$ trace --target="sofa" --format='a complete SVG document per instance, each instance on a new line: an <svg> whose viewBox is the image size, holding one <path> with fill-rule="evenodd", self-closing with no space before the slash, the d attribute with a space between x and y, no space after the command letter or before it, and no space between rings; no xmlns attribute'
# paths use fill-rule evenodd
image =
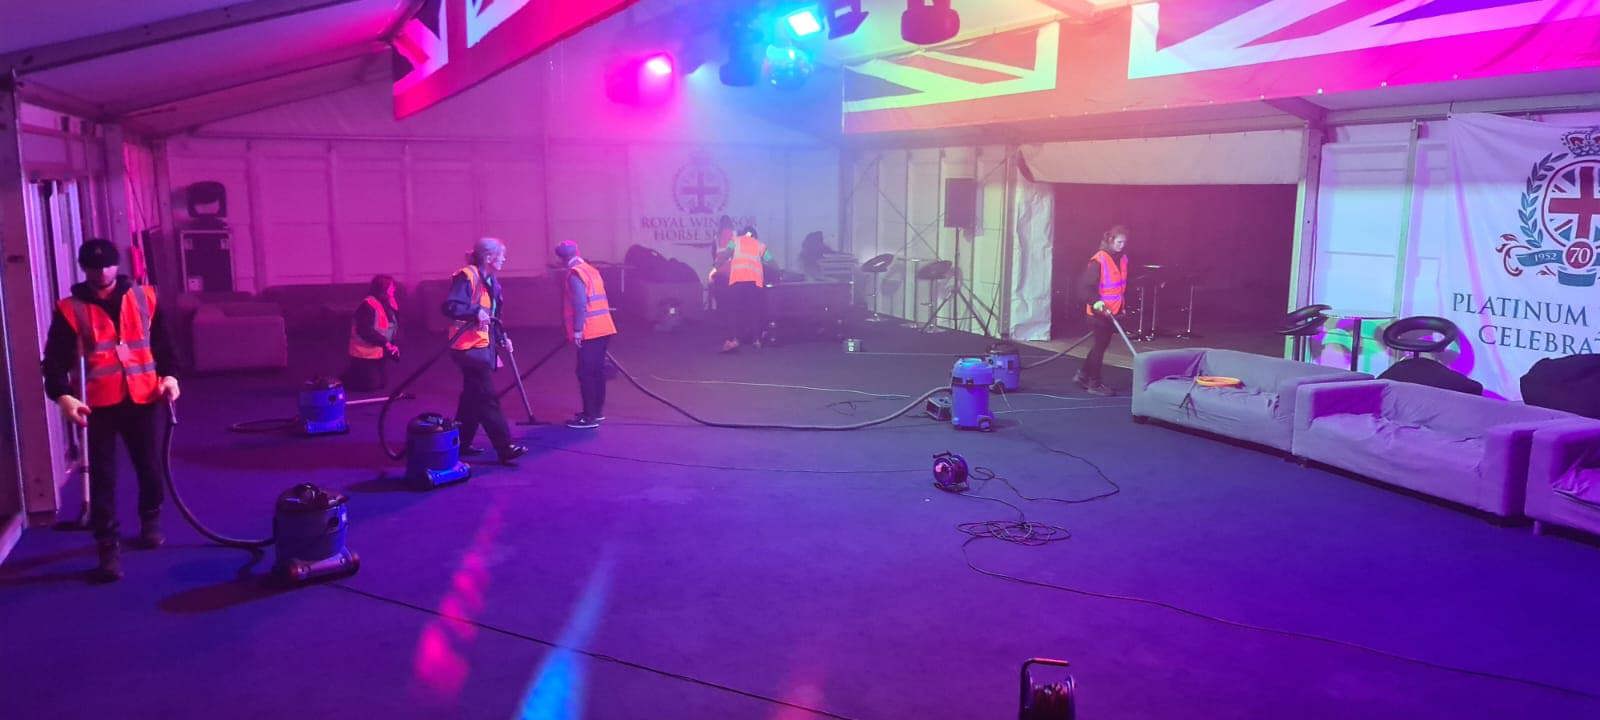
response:
<svg viewBox="0 0 1600 720"><path fill-rule="evenodd" d="M563 322L560 305L560 282L564 275L552 272L530 277L500 277L503 307L502 319L507 326L513 328L560 328ZM441 306L449 291L451 278L429 280L418 283L415 294L416 300L410 310L422 319L428 331L434 333L445 333L448 321L441 312Z"/></svg>
<svg viewBox="0 0 1600 720"><path fill-rule="evenodd" d="M1295 407L1292 452L1297 457L1336 467L1372 479L1509 518L1523 516L1530 448L1536 429L1576 417L1566 413L1421 385L1383 380L1365 381L1313 384L1300 387Z"/></svg>
<svg viewBox="0 0 1600 720"><path fill-rule="evenodd" d="M216 372L238 370L282 369L288 365L288 341L285 321L277 304L257 302L227 302L201 305L196 311L191 326L193 369L198 372Z"/></svg>
<svg viewBox="0 0 1600 720"><path fill-rule="evenodd" d="M1546 523L1580 530L1600 535L1600 421L1581 419L1554 424L1541 428L1534 433L1531 447L1526 492L1525 514L1535 521L1534 532L1539 532Z"/></svg>
<svg viewBox="0 0 1600 720"><path fill-rule="evenodd" d="M354 283L277 285L268 287L260 293L259 300L279 304L288 329L296 333L305 332L321 333L346 332L357 305L367 296L370 284L366 282ZM403 285L396 291L403 304L404 292Z"/></svg>
<svg viewBox="0 0 1600 720"><path fill-rule="evenodd" d="M1155 419L1172 424L1197 429L1289 452L1297 390L1306 384L1370 379L1369 375L1336 368L1229 350L1198 348L1142 352L1134 360L1132 411L1135 421ZM1242 387L1207 387L1195 385L1195 376L1216 375L1238 378L1243 381Z"/></svg>

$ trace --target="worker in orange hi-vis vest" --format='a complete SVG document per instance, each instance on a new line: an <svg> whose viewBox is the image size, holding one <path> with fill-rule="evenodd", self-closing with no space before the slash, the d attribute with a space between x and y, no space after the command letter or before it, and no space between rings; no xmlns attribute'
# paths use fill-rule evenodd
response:
<svg viewBox="0 0 1600 720"><path fill-rule="evenodd" d="M1116 225L1102 235L1099 249L1091 258L1083 273L1081 281L1082 296L1089 299L1085 307L1093 332L1093 343L1080 370L1075 374L1074 381L1093 395L1113 396L1116 392L1104 384L1102 377L1104 355L1115 332L1113 318L1123 312L1128 279L1128 260L1124 252L1128 238L1127 227Z"/></svg>
<svg viewBox="0 0 1600 720"><path fill-rule="evenodd" d="M576 243L565 240L555 248L556 255L567 269L563 307L564 326L569 340L577 349L577 374L582 402L582 410L566 423L568 427L579 429L596 429L604 418L604 405L606 390L604 367L610 341L617 331L603 280L598 270L580 257Z"/></svg>
<svg viewBox="0 0 1600 720"><path fill-rule="evenodd" d="M468 456L482 454L484 450L471 444L481 426L492 444L500 462L508 464L527 452L526 446L512 442L508 423L501 408L498 393L494 387L492 373L501 365L497 347L512 352L510 341L497 327L501 311L501 288L496 274L505 264L507 253L505 244L498 238L485 237L476 242L472 251L467 254L467 265L453 275L450 291L441 308L444 315L452 320L447 331L452 339L452 355L463 376L463 388L458 401L456 420L460 425L461 454Z"/></svg>
<svg viewBox="0 0 1600 720"><path fill-rule="evenodd" d="M399 350L395 340L398 317L397 282L390 275L377 275L371 280L368 296L355 308L348 344L349 366L342 379L347 390L358 392L371 392L384 389L387 384L387 361L398 361Z"/></svg>
<svg viewBox="0 0 1600 720"><path fill-rule="evenodd" d="M731 316L731 331L722 348L723 353L735 350L745 343L760 348L760 335L765 319L765 266L773 261L770 249L761 242L755 228L747 226L724 247L718 257L727 263L727 286L728 311Z"/></svg>
<svg viewBox="0 0 1600 720"><path fill-rule="evenodd" d="M177 357L153 288L134 285L127 276L118 275L119 251L109 240L91 238L80 249L78 260L87 280L72 286L69 296L58 302L48 332L42 366L46 393L72 422L87 427L90 468L90 524L99 549L99 562L91 578L103 582L121 579L119 527L116 515L116 441L119 436L128 449L138 482L139 543L149 549L165 543L158 521L163 499L163 460L157 448L161 422L157 400L175 401L181 394L176 376ZM74 397L71 378L81 358L84 364L85 398Z"/></svg>

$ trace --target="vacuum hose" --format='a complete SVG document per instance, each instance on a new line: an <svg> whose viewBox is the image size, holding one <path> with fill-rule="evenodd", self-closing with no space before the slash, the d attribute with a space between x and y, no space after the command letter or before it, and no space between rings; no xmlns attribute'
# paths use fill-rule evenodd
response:
<svg viewBox="0 0 1600 720"><path fill-rule="evenodd" d="M928 399L942 392L948 392L950 388L942 386L934 388L917 397L905 406L886 416L849 425L773 424L716 422L703 419L642 385L614 356L607 352L607 356L617 368L620 374L639 391L670 408L693 422L710 427L736 429L767 429L813 431L846 431L863 429L889 422L916 409Z"/></svg>
<svg viewBox="0 0 1600 720"><path fill-rule="evenodd" d="M174 503L187 523L208 540L224 546L255 550L271 545L276 538L270 537L263 539L243 539L226 536L212 530L203 524L187 505L178 489L171 471L171 452L177 421L174 402L167 402L168 415L162 449L163 457L163 472L166 488Z"/></svg>

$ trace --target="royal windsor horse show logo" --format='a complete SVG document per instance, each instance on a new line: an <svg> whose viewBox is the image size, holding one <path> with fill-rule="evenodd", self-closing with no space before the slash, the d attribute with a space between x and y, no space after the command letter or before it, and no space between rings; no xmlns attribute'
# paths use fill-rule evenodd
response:
<svg viewBox="0 0 1600 720"><path fill-rule="evenodd" d="M727 173L707 154L695 153L685 165L680 168L674 176L672 188L674 200L680 211L692 214L712 214L722 212L729 202L730 182Z"/></svg>
<svg viewBox="0 0 1600 720"><path fill-rule="evenodd" d="M1553 277L1561 286L1590 287L1595 285L1598 270L1595 245L1600 239L1600 160L1600 126L1568 131L1561 139L1566 151L1550 153L1535 163L1526 182L1518 210L1519 234L1502 234L1498 248L1505 271L1515 278L1532 270L1536 276Z"/></svg>

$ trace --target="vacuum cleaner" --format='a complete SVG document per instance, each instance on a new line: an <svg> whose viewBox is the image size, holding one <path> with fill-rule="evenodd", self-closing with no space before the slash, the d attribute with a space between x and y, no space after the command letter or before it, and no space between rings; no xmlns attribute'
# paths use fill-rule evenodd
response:
<svg viewBox="0 0 1600 720"><path fill-rule="evenodd" d="M204 525L185 502L171 472L171 449L178 420L174 404L169 401L167 424L162 451L164 456L163 475L168 492L186 522L207 539L220 545L256 551L275 544L276 548L272 576L289 586L297 586L314 580L352 575L360 569L360 557L347 546L348 519L347 498L342 494L307 483L298 484L281 494L275 504L272 537L260 539L242 539L222 535Z"/></svg>
<svg viewBox="0 0 1600 720"><path fill-rule="evenodd" d="M349 427L346 417L346 397L344 387L340 380L331 378L314 378L306 383L299 394L299 428L304 435L310 436L348 433Z"/></svg>
<svg viewBox="0 0 1600 720"><path fill-rule="evenodd" d="M990 387L995 381L994 369L984 358L969 357L957 360L953 367L950 387L951 399L951 424L958 429L975 429L987 432L993 430L993 415L989 409L989 399Z"/></svg>

